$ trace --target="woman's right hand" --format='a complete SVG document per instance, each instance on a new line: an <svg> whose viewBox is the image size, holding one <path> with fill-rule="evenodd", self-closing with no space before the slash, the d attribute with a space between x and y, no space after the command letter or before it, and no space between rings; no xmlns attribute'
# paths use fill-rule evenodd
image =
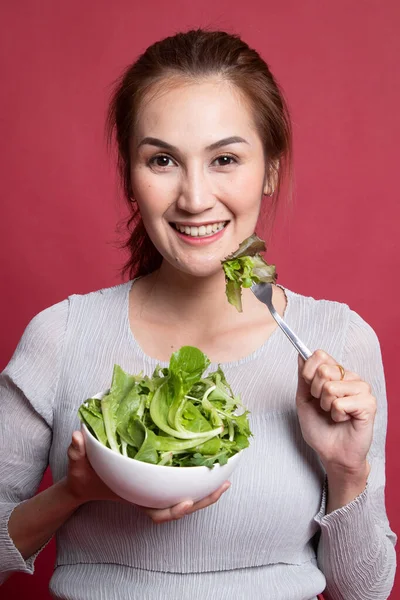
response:
<svg viewBox="0 0 400 600"><path fill-rule="evenodd" d="M129 503L110 490L107 486L96 473L90 464L86 454L84 438L80 431L75 431L72 435L72 440L68 450L68 470L66 480L66 485L69 492L76 500L79 506L89 501L104 500L108 500ZM142 507L138 507L150 517L154 523L159 524L174 520L177 520L188 514L207 507L218 501L221 496L230 486L230 482L224 482L224 484L209 496L194 503L191 501L184 501L170 508L162 509L157 509Z"/></svg>
<svg viewBox="0 0 400 600"><path fill-rule="evenodd" d="M96 473L87 458L83 434L79 431L75 431L72 435L71 443L68 449L68 468L66 480L67 489L74 497L80 505L90 501L101 500L107 500L122 501L124 500L110 490Z"/></svg>

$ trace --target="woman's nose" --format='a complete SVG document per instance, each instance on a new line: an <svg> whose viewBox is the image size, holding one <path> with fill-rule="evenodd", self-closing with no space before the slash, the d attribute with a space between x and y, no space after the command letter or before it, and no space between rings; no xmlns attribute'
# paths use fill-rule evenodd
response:
<svg viewBox="0 0 400 600"><path fill-rule="evenodd" d="M194 214L199 214L213 207L215 204L216 199L211 188L211 183L202 169L193 170L185 174L182 179L177 202L178 207L183 211Z"/></svg>

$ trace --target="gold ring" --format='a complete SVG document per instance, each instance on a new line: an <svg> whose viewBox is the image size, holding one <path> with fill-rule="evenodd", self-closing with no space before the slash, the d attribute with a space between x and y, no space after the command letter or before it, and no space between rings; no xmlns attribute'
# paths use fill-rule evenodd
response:
<svg viewBox="0 0 400 600"><path fill-rule="evenodd" d="M341 374L341 376L340 380L343 380L345 376L345 371L344 367L340 364L336 364L336 365L339 369Z"/></svg>

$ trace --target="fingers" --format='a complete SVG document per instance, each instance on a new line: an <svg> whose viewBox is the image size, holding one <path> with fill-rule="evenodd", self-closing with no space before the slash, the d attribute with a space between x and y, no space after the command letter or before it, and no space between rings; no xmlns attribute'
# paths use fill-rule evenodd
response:
<svg viewBox="0 0 400 600"><path fill-rule="evenodd" d="M320 405L323 410L329 412L332 407L332 403L337 399L351 396L355 397L358 396L360 401L361 396L368 396L370 393L370 388L368 384L360 380L346 381L347 380L337 381L329 380L322 383L321 391L319 396L313 396L320 399Z"/></svg>
<svg viewBox="0 0 400 600"><path fill-rule="evenodd" d="M196 511L207 507L217 502L225 491L230 487L230 482L226 482L214 492L205 498L195 503L189 500L178 504L172 507L165 509L144 509L147 515L152 519L154 523L159 524L173 520L177 520L188 514L190 514Z"/></svg>
<svg viewBox="0 0 400 600"><path fill-rule="evenodd" d="M71 460L76 461L84 457L85 455L85 445L83 436L80 431L75 431L72 435L71 443L68 449L68 456Z"/></svg>
<svg viewBox="0 0 400 600"><path fill-rule="evenodd" d="M370 421L370 419L374 417L376 412L376 404L373 398L360 402L360 396L349 396L344 398L336 398L331 404L330 411L332 420L339 423L353 419L357 421L363 421L366 423Z"/></svg>
<svg viewBox="0 0 400 600"><path fill-rule="evenodd" d="M302 375L307 383L311 384L316 375L320 375L324 376L327 371L331 374L333 378L340 380L341 373L337 365L337 361L323 350L316 350L306 362L305 360Z"/></svg>
<svg viewBox="0 0 400 600"><path fill-rule="evenodd" d="M319 349L314 352L311 356L304 364L304 370L303 375L305 379L309 378L313 378L315 371L318 366L322 364L336 365L337 361L324 350ZM336 368L340 377L340 371Z"/></svg>
<svg viewBox="0 0 400 600"><path fill-rule="evenodd" d="M226 482L213 493L205 498L195 503L192 508L188 512L189 514L196 511L207 507L217 502L220 498L224 492L228 490L230 486L230 482Z"/></svg>
<svg viewBox="0 0 400 600"><path fill-rule="evenodd" d="M343 380L341 372L337 365L337 361L325 352L317 349L307 361L299 360L299 371L302 381L300 390L297 399L299 403L308 401L313 398L320 400L320 409L331 413L332 421L343 422L353 418L357 420L367 420L376 413L376 400L372 395L369 384L360 379L359 375L346 370Z"/></svg>
<svg viewBox="0 0 400 600"><path fill-rule="evenodd" d="M327 381L360 381L360 377L356 374L346 370L343 380L341 378L342 375L336 360L322 350L316 350L307 361L299 361L299 370L304 381L309 387L309 393L315 398L320 398L322 393L323 388Z"/></svg>
<svg viewBox="0 0 400 600"><path fill-rule="evenodd" d="M316 368L315 374L311 382L310 391L311 395L315 398L320 398L327 383L328 382L342 383L343 381L350 382L361 382L359 376L353 373L346 371L343 379L341 379L341 373L337 366L323 363ZM340 385L335 387L335 389L340 389Z"/></svg>
<svg viewBox="0 0 400 600"><path fill-rule="evenodd" d="M143 511L151 518L154 523L159 524L174 520L178 520L187 514L189 510L193 507L193 501L186 501L165 509L155 509L147 508Z"/></svg>

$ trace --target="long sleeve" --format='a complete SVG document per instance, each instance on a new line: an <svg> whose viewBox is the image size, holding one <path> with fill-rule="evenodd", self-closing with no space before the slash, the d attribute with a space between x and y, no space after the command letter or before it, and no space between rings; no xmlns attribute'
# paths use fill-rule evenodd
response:
<svg viewBox="0 0 400 600"><path fill-rule="evenodd" d="M375 419L373 441L368 457L371 469L366 488L356 499L347 505L327 515L325 513L325 491L320 512L315 518L322 528L318 548L318 564L326 578L327 586L324 594L325 600L384 600L388 598L393 585L396 566L396 557L394 547L397 538L390 528L386 514L384 493L385 481L385 446L387 419L387 406L384 374L379 343L375 331L358 315L351 310L342 362L346 369L356 372L370 385L377 400L377 414Z"/></svg>
<svg viewBox="0 0 400 600"><path fill-rule="evenodd" d="M30 322L23 335L11 360L4 371L0 375L0 584L4 581L11 572L18 571L33 573L36 554L25 561L14 544L8 533L8 521L12 512L17 505L35 494L48 463L48 457L52 436L53 404L59 377L68 312L68 299L41 312Z"/></svg>

